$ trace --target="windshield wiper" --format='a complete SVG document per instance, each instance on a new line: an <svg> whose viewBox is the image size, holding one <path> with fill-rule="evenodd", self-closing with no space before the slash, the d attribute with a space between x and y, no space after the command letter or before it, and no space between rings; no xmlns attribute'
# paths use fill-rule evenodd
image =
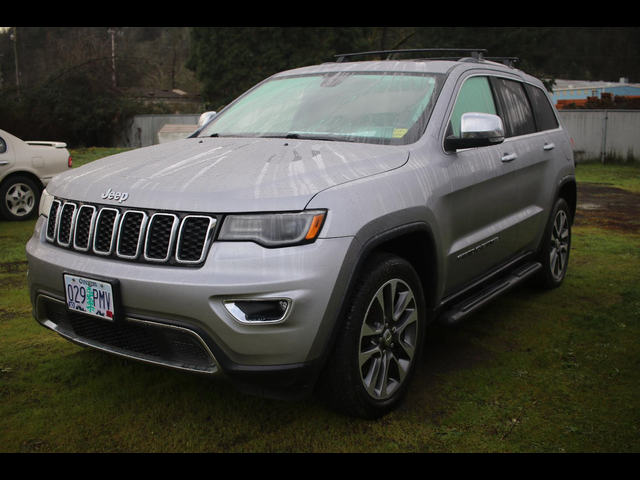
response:
<svg viewBox="0 0 640 480"><path fill-rule="evenodd" d="M290 133L285 136L263 136L259 138L284 139L292 139L311 140L324 141L343 142L347 142L354 143L354 141L347 138L343 137L328 135L313 134L295 133Z"/></svg>

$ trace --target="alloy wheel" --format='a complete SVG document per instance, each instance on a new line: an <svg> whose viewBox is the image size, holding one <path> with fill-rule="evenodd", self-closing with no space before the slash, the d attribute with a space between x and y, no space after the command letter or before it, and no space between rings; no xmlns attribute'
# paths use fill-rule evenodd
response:
<svg viewBox="0 0 640 480"><path fill-rule="evenodd" d="M22 183L18 183L9 188L5 198L6 207L11 214L17 217L25 217L31 214L35 208L36 196L32 189L27 185Z"/></svg>
<svg viewBox="0 0 640 480"><path fill-rule="evenodd" d="M403 281L396 279L388 282L380 288L371 302L366 314L360 337L359 368L363 385L369 396L375 400L382 401L389 399L400 389L408 375L414 358L419 337L419 315L416 298L411 288Z"/></svg>
<svg viewBox="0 0 640 480"><path fill-rule="evenodd" d="M559 211L554 224L552 233L550 253L550 259L551 273L556 280L561 280L565 274L569 253L570 231L569 221L567 215L564 211Z"/></svg>

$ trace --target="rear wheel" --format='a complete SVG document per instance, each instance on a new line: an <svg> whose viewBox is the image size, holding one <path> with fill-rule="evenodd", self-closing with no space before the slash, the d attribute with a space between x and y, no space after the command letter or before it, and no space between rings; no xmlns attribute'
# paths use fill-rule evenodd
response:
<svg viewBox="0 0 640 480"><path fill-rule="evenodd" d="M543 265L543 270L539 277L539 285L544 288L553 289L560 287L564 281L568 270L572 240L572 220L570 207L564 199L560 199L557 203L555 207L548 226L541 252L541 262Z"/></svg>
<svg viewBox="0 0 640 480"><path fill-rule="evenodd" d="M350 309L324 373L324 392L334 407L354 417L369 419L379 418L397 407L406 394L420 359L425 337L425 301L419 277L411 265L401 258L387 254L375 256L366 266L351 302Z"/></svg>
<svg viewBox="0 0 640 480"><path fill-rule="evenodd" d="M30 179L26 177L18 176L5 181L0 188L0 213L6 220L17 221L28 220L34 218L38 213L41 192L37 185Z"/></svg>

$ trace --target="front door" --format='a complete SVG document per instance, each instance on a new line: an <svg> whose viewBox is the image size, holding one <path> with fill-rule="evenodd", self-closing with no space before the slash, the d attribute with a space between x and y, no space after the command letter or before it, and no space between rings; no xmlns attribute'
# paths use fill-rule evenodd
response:
<svg viewBox="0 0 640 480"><path fill-rule="evenodd" d="M466 150L450 153L448 169L452 187L447 206L449 220L447 228L448 237L447 280L445 295L449 295L496 269L521 253L516 245L522 222L527 220L528 211L522 200L522 189L531 183L527 177L528 167L540 157L539 153L526 138L536 132L535 122L524 89L524 83L495 77L473 76L464 81L453 110L447 135L459 136L461 118L464 113L487 113L501 116L505 126L506 141L500 145Z"/></svg>

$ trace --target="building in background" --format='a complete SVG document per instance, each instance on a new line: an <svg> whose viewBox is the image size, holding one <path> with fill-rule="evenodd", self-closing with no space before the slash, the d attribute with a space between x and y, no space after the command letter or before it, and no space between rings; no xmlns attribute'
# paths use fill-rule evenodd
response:
<svg viewBox="0 0 640 480"><path fill-rule="evenodd" d="M640 98L640 84L630 84L627 79L622 78L619 83L607 82L574 81L570 80L557 80L551 96L558 109L562 109L567 108L572 105L580 106L586 104L589 98L594 98L602 99L603 94L608 94L614 97Z"/></svg>
<svg viewBox="0 0 640 480"><path fill-rule="evenodd" d="M149 105L160 105L167 109L168 113L177 114L195 114L202 111L204 107L202 97L200 93L187 92L177 89L170 90L168 89L158 89L139 87L124 88L124 90L129 97L140 100Z"/></svg>

